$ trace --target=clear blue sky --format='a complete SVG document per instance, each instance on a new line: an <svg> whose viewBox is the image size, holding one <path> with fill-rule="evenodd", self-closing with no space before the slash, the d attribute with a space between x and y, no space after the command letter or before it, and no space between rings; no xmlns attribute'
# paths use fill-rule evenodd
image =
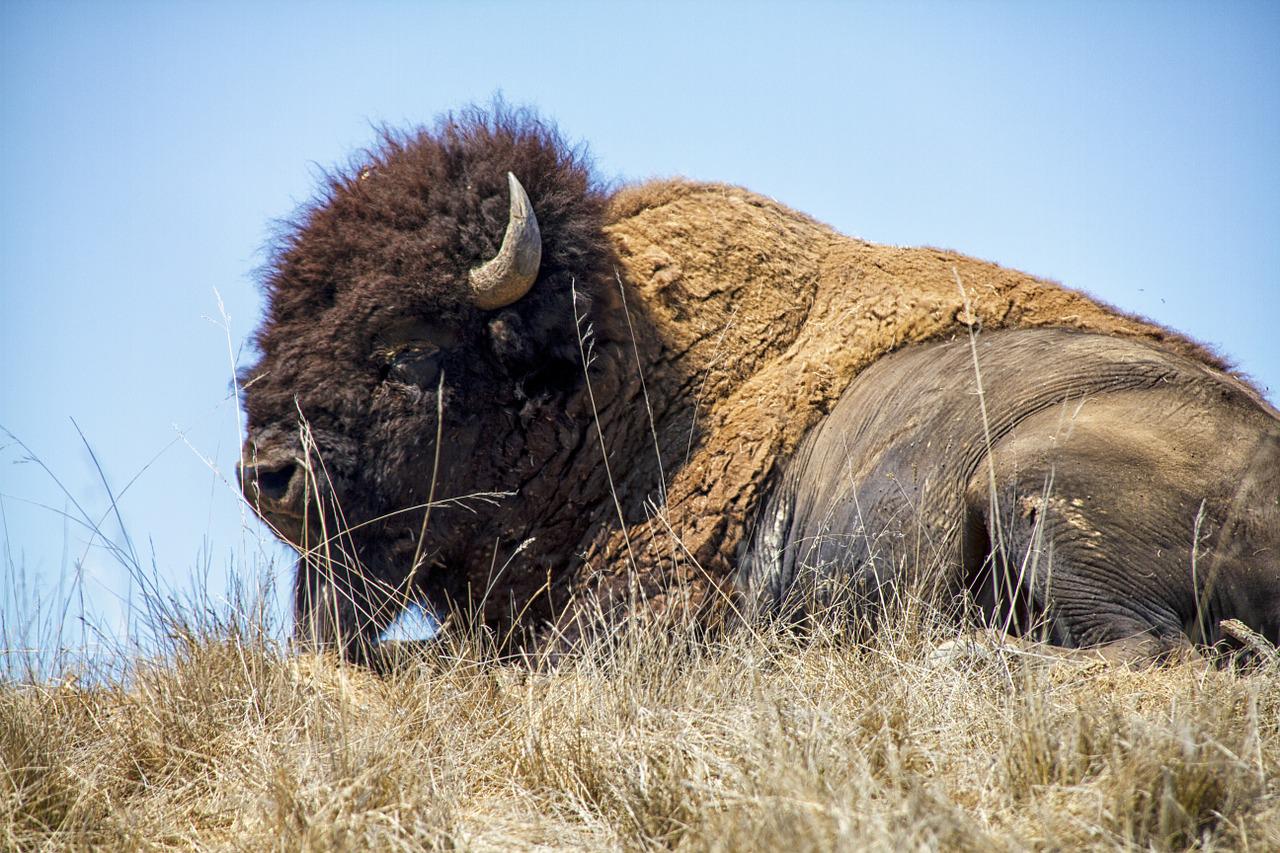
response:
<svg viewBox="0 0 1280 853"><path fill-rule="evenodd" d="M262 307L252 277L271 224L311 195L321 167L344 161L374 138L374 125L426 123L441 111L503 92L509 102L533 104L590 147L606 179L679 174L746 185L865 239L949 247L1061 281L1219 346L1278 399L1280 378L1280 3L600 4L504 3L7 3L0 5L0 160L7 174L0 200L0 424L19 437L119 544L124 541L98 473L70 418L78 423L116 492L133 480L118 506L134 548L167 585L225 590L228 573L251 579L272 555L287 573L287 558L244 514L228 481L238 441L238 413L228 395L232 366ZM77 512L46 472L0 436L0 566L50 595L83 563L85 605L97 622L115 631L138 596L120 562L58 511ZM221 293L231 328L223 329L214 289Z"/></svg>

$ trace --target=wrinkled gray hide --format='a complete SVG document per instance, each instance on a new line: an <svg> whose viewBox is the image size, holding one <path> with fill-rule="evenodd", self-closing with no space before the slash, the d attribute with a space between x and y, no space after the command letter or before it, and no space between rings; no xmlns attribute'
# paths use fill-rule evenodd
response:
<svg viewBox="0 0 1280 853"><path fill-rule="evenodd" d="M839 598L872 615L898 592L934 594L945 603L970 602L989 622L1024 630L1038 619L1049 640L1070 648L1118 643L1144 655L1158 655L1188 644L1220 641L1219 620L1236 617L1274 641L1280 640L1280 415L1241 382L1139 341L1059 330L1021 330L980 334L976 345L983 395L980 400L969 339L910 348L882 359L863 373L782 470L773 494L762 509L738 579L758 608L795 618Z"/></svg>

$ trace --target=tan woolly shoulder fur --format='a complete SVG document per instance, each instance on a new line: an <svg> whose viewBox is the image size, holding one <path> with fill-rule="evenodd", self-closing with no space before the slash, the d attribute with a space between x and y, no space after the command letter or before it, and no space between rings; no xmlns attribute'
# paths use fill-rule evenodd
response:
<svg viewBox="0 0 1280 853"><path fill-rule="evenodd" d="M876 245L839 234L820 222L739 187L676 180L646 183L619 191L611 201L607 233L614 246L629 303L646 307L658 346L651 370L672 370L686 378L675 392L696 415L687 462L667 475L666 503L646 522L618 532L588 551L589 576L606 577L632 565L640 574L720 583L731 572L769 474L834 403L858 373L886 353L909 344L965 333L971 324L981 329L1056 326L1146 339L1220 369L1226 368L1216 356L1191 340L1050 281L943 250Z"/></svg>

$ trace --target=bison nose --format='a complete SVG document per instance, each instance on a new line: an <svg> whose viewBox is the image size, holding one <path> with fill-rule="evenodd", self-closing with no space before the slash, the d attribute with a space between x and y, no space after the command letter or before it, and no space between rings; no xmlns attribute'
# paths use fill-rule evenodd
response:
<svg viewBox="0 0 1280 853"><path fill-rule="evenodd" d="M302 490L295 480L299 480L300 467L292 460L280 462L246 462L238 468L243 493L252 505L264 511L274 511L297 512Z"/></svg>

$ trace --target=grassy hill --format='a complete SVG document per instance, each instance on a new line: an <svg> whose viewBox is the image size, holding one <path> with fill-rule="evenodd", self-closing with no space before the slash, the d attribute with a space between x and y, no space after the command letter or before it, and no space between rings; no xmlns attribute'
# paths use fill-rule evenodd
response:
<svg viewBox="0 0 1280 853"><path fill-rule="evenodd" d="M166 653L130 661L108 680L0 685L0 848L318 850L360 848L806 850L1154 848L1280 850L1280 668L1271 662L1240 672L1186 664L1136 670L1095 661L1059 661L1030 648L960 649L945 659L935 649L956 632L904 615L868 645L855 645L830 628L802 637L764 628L710 640L640 631L541 673L495 661L478 639L445 638L381 676L320 657L291 655L246 624L174 631Z"/></svg>

